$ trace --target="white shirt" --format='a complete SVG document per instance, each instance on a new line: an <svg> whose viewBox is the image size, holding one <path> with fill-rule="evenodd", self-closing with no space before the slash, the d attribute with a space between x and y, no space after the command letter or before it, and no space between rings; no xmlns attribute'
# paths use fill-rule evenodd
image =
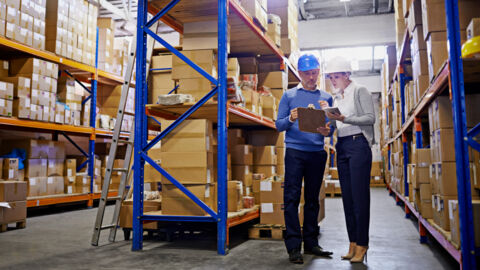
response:
<svg viewBox="0 0 480 270"><path fill-rule="evenodd" d="M338 108L343 116L347 117L355 115L355 109L354 94L356 87L355 83L352 81L343 92L343 96L340 91L335 95L333 105L333 106ZM338 137L343 137L357 134L361 134L362 132L359 126L344 123L338 120L336 123L338 131Z"/></svg>

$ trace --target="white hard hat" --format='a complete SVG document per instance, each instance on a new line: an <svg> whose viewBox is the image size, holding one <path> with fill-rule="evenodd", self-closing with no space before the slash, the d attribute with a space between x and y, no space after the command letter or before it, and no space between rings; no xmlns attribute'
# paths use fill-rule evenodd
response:
<svg viewBox="0 0 480 270"><path fill-rule="evenodd" d="M339 56L336 56L328 62L325 70L325 74L337 73L342 72L347 72L351 73L352 71L351 65L350 61L349 61L343 57Z"/></svg>

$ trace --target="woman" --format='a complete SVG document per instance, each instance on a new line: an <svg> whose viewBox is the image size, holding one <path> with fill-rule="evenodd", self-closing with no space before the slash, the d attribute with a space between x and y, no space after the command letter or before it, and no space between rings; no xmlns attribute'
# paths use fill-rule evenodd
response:
<svg viewBox="0 0 480 270"><path fill-rule="evenodd" d="M340 113L325 113L337 130L338 141L336 145L337 159L337 165L342 193L346 223L350 245L348 253L342 259L349 260L353 263L361 263L367 256L369 237L370 195L370 174L372 159L371 146L374 142L374 130L375 116L372 97L367 89L354 83L350 78L351 72L350 62L341 57L337 57L328 63L326 73L337 93L334 99L333 107L338 107ZM329 106L325 102L321 102L322 109Z"/></svg>

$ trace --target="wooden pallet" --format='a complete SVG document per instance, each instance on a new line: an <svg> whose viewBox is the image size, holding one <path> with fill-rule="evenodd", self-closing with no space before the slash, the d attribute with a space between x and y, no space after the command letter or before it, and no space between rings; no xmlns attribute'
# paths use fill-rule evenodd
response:
<svg viewBox="0 0 480 270"><path fill-rule="evenodd" d="M15 223L16 227L16 229L22 229L26 227L26 219L24 219L22 220L8 223L0 224L0 232L4 232L8 230L8 224Z"/></svg>
<svg viewBox="0 0 480 270"><path fill-rule="evenodd" d="M252 228L249 229L249 238L251 239L262 240L283 240L284 238L285 230L285 226L283 225L260 224L255 224Z"/></svg>

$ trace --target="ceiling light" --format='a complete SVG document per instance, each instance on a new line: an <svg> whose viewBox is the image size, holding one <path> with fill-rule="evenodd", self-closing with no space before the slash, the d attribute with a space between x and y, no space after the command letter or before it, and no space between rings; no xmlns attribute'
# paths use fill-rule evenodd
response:
<svg viewBox="0 0 480 270"><path fill-rule="evenodd" d="M352 0L338 0L341 2L350 2Z"/></svg>

